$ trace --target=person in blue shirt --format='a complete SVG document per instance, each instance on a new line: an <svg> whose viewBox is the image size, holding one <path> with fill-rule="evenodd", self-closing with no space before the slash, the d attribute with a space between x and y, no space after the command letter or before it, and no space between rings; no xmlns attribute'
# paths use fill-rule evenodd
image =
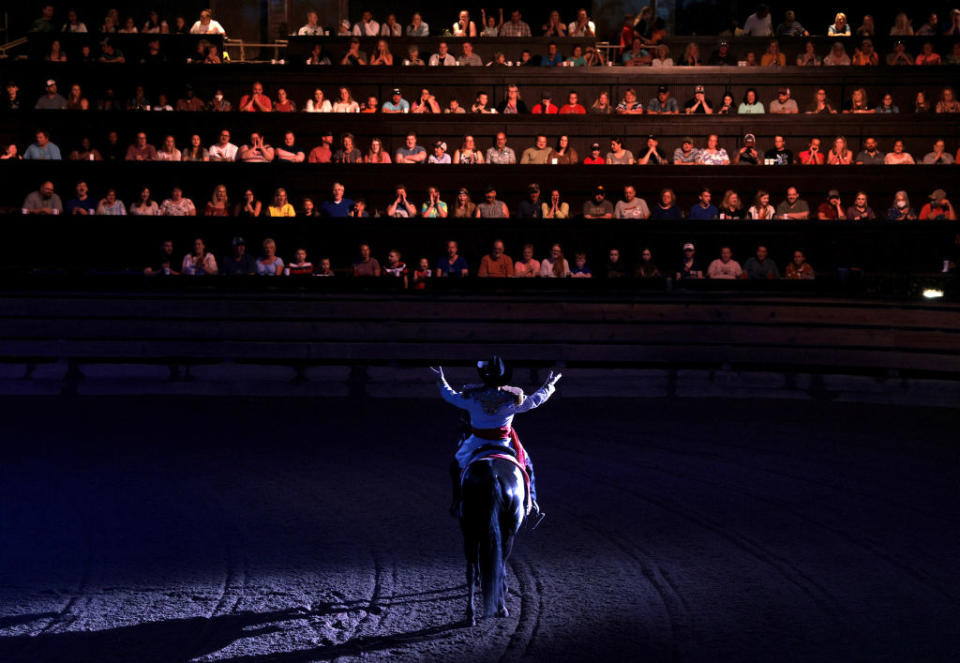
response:
<svg viewBox="0 0 960 663"><path fill-rule="evenodd" d="M28 147L23 157L24 160L62 160L61 152L56 144L50 142L47 132L39 129L36 133L36 142Z"/></svg>
<svg viewBox="0 0 960 663"><path fill-rule="evenodd" d="M700 192L699 197L699 202L691 207L688 215L688 219L693 220L710 220L718 218L719 212L718 208L711 203L712 194L709 188L703 187Z"/></svg>
<svg viewBox="0 0 960 663"><path fill-rule="evenodd" d="M447 255L443 256L438 259L436 272L439 277L451 277L455 278L466 277L469 275L469 269L466 260L458 254L458 243L452 240L447 243Z"/></svg>
<svg viewBox="0 0 960 663"><path fill-rule="evenodd" d="M320 207L320 216L330 218L346 218L354 206L354 201L345 197L344 196L345 189L342 183L336 182L332 186L332 198L323 202Z"/></svg>
<svg viewBox="0 0 960 663"><path fill-rule="evenodd" d="M381 113L409 113L410 105L408 101L402 98L401 92L399 88L394 88L392 91L392 95L390 100L383 103L381 107Z"/></svg>
<svg viewBox="0 0 960 663"><path fill-rule="evenodd" d="M76 184L76 197L68 201L66 205L66 214L71 215L92 215L96 214L97 204L88 194L89 190L86 182L82 180Z"/></svg>
<svg viewBox="0 0 960 663"><path fill-rule="evenodd" d="M592 278L592 270L586 265L586 254L582 252L579 252L575 254L574 266L570 269L571 277L576 278Z"/></svg>
<svg viewBox="0 0 960 663"><path fill-rule="evenodd" d="M564 62L564 58L558 51L557 43L552 42L548 44L548 51L546 55L542 56L540 62L541 66L552 67L560 66Z"/></svg>

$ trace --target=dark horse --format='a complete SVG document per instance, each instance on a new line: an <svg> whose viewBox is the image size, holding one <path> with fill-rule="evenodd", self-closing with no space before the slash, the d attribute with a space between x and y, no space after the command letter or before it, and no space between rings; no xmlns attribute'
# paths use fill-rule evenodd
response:
<svg viewBox="0 0 960 663"><path fill-rule="evenodd" d="M508 460L494 458L474 462L465 471L462 483L462 498L460 514L460 524L464 539L468 593L467 620L471 625L477 624L474 609L474 581L477 573L481 582L483 597L483 617L507 616L506 597L507 593L506 564L525 514L525 488L523 475L517 466Z"/></svg>

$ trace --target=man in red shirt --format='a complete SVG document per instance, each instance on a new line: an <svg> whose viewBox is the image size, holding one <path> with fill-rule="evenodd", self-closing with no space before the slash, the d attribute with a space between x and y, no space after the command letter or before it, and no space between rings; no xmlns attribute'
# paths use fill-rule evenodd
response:
<svg viewBox="0 0 960 663"><path fill-rule="evenodd" d="M558 114L558 107L551 102L551 93L548 91L543 91L541 95L541 102L534 106L532 110L532 114Z"/></svg>
<svg viewBox="0 0 960 663"><path fill-rule="evenodd" d="M240 102L239 110L243 112L272 112L272 103L269 97L263 93L263 85L258 81L253 84L251 93L243 96Z"/></svg>
<svg viewBox="0 0 960 663"><path fill-rule="evenodd" d="M821 140L818 138L813 138L810 142L807 150L800 152L799 157L800 163L804 165L823 165L825 162L825 157L821 150Z"/></svg>
<svg viewBox="0 0 960 663"><path fill-rule="evenodd" d="M572 90L568 96L568 103L559 108L559 114L586 114L586 110L583 105L578 103L578 94Z"/></svg>
<svg viewBox="0 0 960 663"><path fill-rule="evenodd" d="M309 153L307 161L310 163L328 163L331 161L333 152L332 151L333 135L331 131L325 131L322 137L322 144L314 149Z"/></svg>
<svg viewBox="0 0 960 663"><path fill-rule="evenodd" d="M605 163L605 159L601 156L599 143L592 143L590 156L584 159L584 164L594 165L603 164Z"/></svg>

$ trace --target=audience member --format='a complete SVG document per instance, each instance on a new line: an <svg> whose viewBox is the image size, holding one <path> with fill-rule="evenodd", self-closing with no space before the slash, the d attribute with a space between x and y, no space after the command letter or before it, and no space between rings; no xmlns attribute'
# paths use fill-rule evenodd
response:
<svg viewBox="0 0 960 663"><path fill-rule="evenodd" d="M237 205L234 210L234 216L244 218L257 218L261 216L262 210L262 202L256 198L254 192L250 189L246 189L242 199Z"/></svg>
<svg viewBox="0 0 960 663"><path fill-rule="evenodd" d="M785 138L781 135L774 136L774 147L768 150L764 154L764 163L768 165L791 165L794 161L794 156L792 151L786 147L786 143Z"/></svg>
<svg viewBox="0 0 960 663"><path fill-rule="evenodd" d="M683 216L682 210L676 203L676 196L673 190L669 188L665 188L661 190L658 202L652 209L649 218L652 220L682 220Z"/></svg>
<svg viewBox="0 0 960 663"><path fill-rule="evenodd" d="M914 159L910 153L904 151L904 145L902 140L895 140L892 151L886 154L884 158L884 164L891 165L909 164L911 165L915 163Z"/></svg>
<svg viewBox="0 0 960 663"><path fill-rule="evenodd" d="M780 279L780 272L773 260L769 260L767 247L763 245L759 245L754 256L748 259L744 264L743 271L748 279L753 280L769 280Z"/></svg>
<svg viewBox="0 0 960 663"><path fill-rule="evenodd" d="M514 265L514 277L530 278L538 277L540 273L540 262L534 258L534 246L531 244L525 244L522 250L522 257Z"/></svg>
<svg viewBox="0 0 960 663"><path fill-rule="evenodd" d="M604 185L599 185L595 188L593 198L586 201L583 206L582 213L586 219L608 219L614 217L615 209L612 203L606 199L606 191Z"/></svg>
<svg viewBox="0 0 960 663"><path fill-rule="evenodd" d="M250 140L249 144L243 145L238 152L238 161L246 163L268 163L274 160L275 154L275 149L270 145L264 142L262 135L257 132L253 132L250 136Z"/></svg>
<svg viewBox="0 0 960 663"><path fill-rule="evenodd" d="M230 132L224 128L219 135L218 143L209 148L209 160L215 162L232 162L236 160L238 152L238 147L230 142L231 136Z"/></svg>
<svg viewBox="0 0 960 663"><path fill-rule="evenodd" d="M709 279L726 280L732 280L745 278L745 274L739 262L733 259L732 249L728 246L721 247L720 258L713 260L708 267L707 275Z"/></svg>
<svg viewBox="0 0 960 663"><path fill-rule="evenodd" d="M528 110L525 103L520 97L519 88L514 84L510 84L507 88L506 98L498 104L497 109L498 113L511 114L527 114Z"/></svg>
<svg viewBox="0 0 960 663"><path fill-rule="evenodd" d="M676 273L676 280L695 280L704 278L702 270L696 260L695 253L695 246L691 243L685 243L683 246L683 256L678 270Z"/></svg>
<svg viewBox="0 0 960 663"><path fill-rule="evenodd" d="M719 217L719 211L717 207L711 203L712 195L710 189L706 187L702 187L699 196L698 202L691 207L689 212L687 218L691 220L711 220Z"/></svg>
<svg viewBox="0 0 960 663"><path fill-rule="evenodd" d="M510 256L506 255L503 241L499 240L494 240L490 253L484 256L481 261L478 271L477 276L482 278L489 277L513 277L515 273L514 270L514 264Z"/></svg>
<svg viewBox="0 0 960 663"><path fill-rule="evenodd" d="M45 94L39 98L34 106L35 110L66 110L68 104L67 99L58 93L56 81L49 78L46 82ZM9 84L7 88L9 95L12 87L15 93L17 92L16 85L10 86ZM10 100L8 96L8 109L12 110Z"/></svg>
<svg viewBox="0 0 960 663"><path fill-rule="evenodd" d="M520 164L545 164L549 163L551 153L551 149L547 144L547 137L541 134L536 137L536 142L534 146L525 149L522 154Z"/></svg>
<svg viewBox="0 0 960 663"><path fill-rule="evenodd" d="M395 189L395 199L386 207L386 216L394 218L411 218L416 216L416 207L407 198L407 192L404 185L398 185Z"/></svg>
<svg viewBox="0 0 960 663"><path fill-rule="evenodd" d="M540 184L532 184L527 187L527 197L517 205L517 219L538 219L543 217L543 211L540 207L541 205L540 196Z"/></svg>
<svg viewBox="0 0 960 663"><path fill-rule="evenodd" d="M713 104L705 95L705 90L703 85L696 85L695 90L694 97L687 101L684 105L685 114L713 114Z"/></svg>
<svg viewBox="0 0 960 663"><path fill-rule="evenodd" d="M847 20L846 14L842 12L838 12L835 17L834 23L830 25L827 32L827 36L851 36L851 30Z"/></svg>
<svg viewBox="0 0 960 663"><path fill-rule="evenodd" d="M797 114L799 111L796 101L790 97L791 92L789 87L779 87L778 92L777 99L770 102L769 107L770 113L777 114Z"/></svg>
<svg viewBox="0 0 960 663"><path fill-rule="evenodd" d="M805 43L804 52L803 52L797 56L796 64L801 67L812 66L818 67L823 64L823 60L815 53L815 46L813 42L809 41Z"/></svg>
<svg viewBox="0 0 960 663"><path fill-rule="evenodd" d="M955 209L947 198L944 189L936 189L929 195L929 201L920 209L919 220L946 221L957 221L957 215Z"/></svg>
<svg viewBox="0 0 960 663"><path fill-rule="evenodd" d="M476 205L474 217L479 218L510 218L508 206L503 202L497 199L497 193L496 188L492 186L488 186L485 191L484 201Z"/></svg>
<svg viewBox="0 0 960 663"><path fill-rule="evenodd" d="M544 90L541 94L541 101L534 106L531 112L534 114L540 114L547 115L558 114L558 108L551 100L551 92Z"/></svg>
<svg viewBox="0 0 960 663"><path fill-rule="evenodd" d="M395 156L395 163L402 164L417 164L425 162L428 156L426 150L421 146L417 144L417 136L415 132L409 132L406 136L404 145L397 150Z"/></svg>
<svg viewBox="0 0 960 663"><path fill-rule="evenodd" d="M218 21L213 20L211 10L207 9L200 12L200 19L194 23L190 30L190 34L201 34L226 35L225 31L222 25Z"/></svg>
<svg viewBox="0 0 960 663"><path fill-rule="evenodd" d="M698 158L698 163L705 165L730 165L730 160L726 150L718 145L719 137L715 134L710 134L707 139L707 146L699 151Z"/></svg>
<svg viewBox="0 0 960 663"><path fill-rule="evenodd" d="M299 248L295 251L294 258L284 269L282 273L286 276L309 276L313 274L314 268L313 264L307 260L307 252L304 248Z"/></svg>
<svg viewBox="0 0 960 663"><path fill-rule="evenodd" d="M899 114L900 110L894 103L892 93L886 92L883 96L880 104L875 109L875 113L886 114Z"/></svg>
<svg viewBox="0 0 960 663"><path fill-rule="evenodd" d="M894 46L894 50L885 57L887 65L891 66L904 65L913 65L914 62L913 58L908 51L907 53L906 46L903 41L897 41Z"/></svg>
<svg viewBox="0 0 960 663"><path fill-rule="evenodd" d="M952 87L946 87L942 89L940 98L936 105L935 110L936 113L960 113L960 100L958 100Z"/></svg>
<svg viewBox="0 0 960 663"><path fill-rule="evenodd" d="M411 104L410 112L417 114L422 114L426 113L439 114L442 112L439 104L428 88L421 88L420 97Z"/></svg>
<svg viewBox="0 0 960 663"><path fill-rule="evenodd" d="M283 144L273 150L278 161L288 163L303 163L306 159L306 154L296 144L296 138L294 132L287 130L284 134Z"/></svg>
<svg viewBox="0 0 960 663"><path fill-rule="evenodd" d="M437 66L456 66L456 58L448 52L448 46L446 42L441 41L437 47L437 52L435 53L429 58L428 65L432 67Z"/></svg>
<svg viewBox="0 0 960 663"><path fill-rule="evenodd" d="M785 272L785 278L791 280L815 280L815 273L811 265L806 262L806 257L803 251L797 249L794 253L792 262L787 265Z"/></svg>
<svg viewBox="0 0 960 663"><path fill-rule="evenodd" d="M353 277L374 277L379 278L382 274L381 266L377 260L372 256L369 244L364 243L359 246L359 258L353 262Z"/></svg>
<svg viewBox="0 0 960 663"><path fill-rule="evenodd" d="M362 155L359 149L355 146L353 133L345 133L341 138L341 147L333 154L333 162L339 164L357 164L362 163ZM400 162L398 158L397 162Z"/></svg>
<svg viewBox="0 0 960 663"><path fill-rule="evenodd" d="M846 220L871 220L877 218L873 210L868 206L867 195L864 191L859 191L856 196L854 204L846 209Z"/></svg>
<svg viewBox="0 0 960 663"><path fill-rule="evenodd" d="M635 274L637 278L645 279L658 278L662 277L661 273L654 261L651 249L644 247L641 251L641 257L639 262L636 266Z"/></svg>
<svg viewBox="0 0 960 663"><path fill-rule="evenodd" d="M87 183L82 180L77 183L75 188L76 196L67 202L65 209L66 215L91 215L95 214L97 210L97 206L89 195L89 189Z"/></svg>
<svg viewBox="0 0 960 663"><path fill-rule="evenodd" d="M130 215L141 216L159 216L161 212L158 204L151 199L151 193L149 187L142 187L137 200L130 205L129 209Z"/></svg>
<svg viewBox="0 0 960 663"><path fill-rule="evenodd" d="M747 209L747 216L753 220L772 220L775 215L775 209L770 203L770 195L765 189L758 189L755 195L753 205Z"/></svg>
<svg viewBox="0 0 960 663"><path fill-rule="evenodd" d="M920 163L930 165L954 164L954 157L945 151L945 144L942 139L938 139L934 142L932 151L926 154L923 158Z"/></svg>
<svg viewBox="0 0 960 663"><path fill-rule="evenodd" d="M461 187L458 192L454 209L454 218L472 218L476 216L477 206L470 199L469 189Z"/></svg>
<svg viewBox="0 0 960 663"><path fill-rule="evenodd" d="M808 204L800 198L797 188L790 186L786 192L786 199L777 206L776 215L777 218L787 220L807 220L810 214Z"/></svg>
<svg viewBox="0 0 960 663"><path fill-rule="evenodd" d="M321 216L327 218L346 218L354 206L354 201L344 196L345 189L342 183L335 181L331 187L331 198L321 203L320 210Z"/></svg>
<svg viewBox="0 0 960 663"><path fill-rule="evenodd" d="M699 160L699 151L694 146L694 141L692 137L687 136L682 139L680 147L675 149L673 157L673 161L674 165L697 165Z"/></svg>
<svg viewBox="0 0 960 663"><path fill-rule="evenodd" d="M616 106L616 114L638 115L643 113L643 107L642 103L638 101L636 91L632 88L628 88L624 93L624 99Z"/></svg>
<svg viewBox="0 0 960 663"><path fill-rule="evenodd" d="M186 254L182 261L180 273L186 276L218 275L218 266L215 257L212 253L207 251L205 243L202 238L196 238L193 243L193 249L192 253Z"/></svg>
<svg viewBox="0 0 960 663"><path fill-rule="evenodd" d="M826 159L826 163L830 165L848 165L853 163L853 155L852 151L848 149L846 140L842 135L835 138L833 145L828 152Z"/></svg>
<svg viewBox="0 0 960 663"><path fill-rule="evenodd" d="M569 165L579 163L579 156L575 149L570 146L569 141L569 137L565 135L558 136L557 145L551 150L551 154L548 161L552 164Z"/></svg>
<svg viewBox="0 0 960 663"><path fill-rule="evenodd" d="M887 212L887 220L893 221L912 220L917 220L917 213L911 206L909 197L906 191L900 190L895 193L893 205Z"/></svg>
<svg viewBox="0 0 960 663"><path fill-rule="evenodd" d="M41 184L40 189L27 195L22 205L22 213L25 215L29 214L40 215L59 215L63 213L63 205L60 197L55 192L53 182L46 181Z"/></svg>
<svg viewBox="0 0 960 663"><path fill-rule="evenodd" d="M846 53L843 43L838 41L834 43L829 54L823 58L823 65L828 66L849 66L851 63L850 57Z"/></svg>
<svg viewBox="0 0 960 663"><path fill-rule="evenodd" d="M744 209L740 197L736 191L728 189L725 192L719 207L719 219L724 220L738 220L745 219L747 215Z"/></svg>
<svg viewBox="0 0 960 663"><path fill-rule="evenodd" d="M872 137L867 137L864 141L863 149L856 155L855 162L858 165L879 165L883 164L885 155L878 148L876 139Z"/></svg>
<svg viewBox="0 0 960 663"><path fill-rule="evenodd" d="M759 152L756 147L756 138L752 132L744 135L744 145L738 151L734 159L734 164L758 165L762 164Z"/></svg>
<svg viewBox="0 0 960 663"><path fill-rule="evenodd" d="M177 276L181 273L175 269L176 264L174 254L173 241L164 239L161 243L161 248L156 261L154 265L144 268L144 274L148 276L167 275L173 275Z"/></svg>
<svg viewBox="0 0 960 663"><path fill-rule="evenodd" d="M541 260L540 271L540 276L544 278L568 278L571 274L569 264L563 253L562 247L558 244L554 244L551 249L550 257Z"/></svg>
<svg viewBox="0 0 960 663"><path fill-rule="evenodd" d="M422 15L418 12L416 12L412 15L410 24L407 25L405 32L408 37L425 37L429 36L429 25L422 20Z"/></svg>
<svg viewBox="0 0 960 663"><path fill-rule="evenodd" d="M934 46L932 42L925 42L922 47L922 51L914 60L914 65L938 65L942 64L942 59L940 55L934 51Z"/></svg>
<svg viewBox="0 0 960 663"><path fill-rule="evenodd" d="M562 201L559 190L555 189L551 191L549 202L543 202L541 208L541 214L542 218L565 219L569 217L569 206L567 202Z"/></svg>
<svg viewBox="0 0 960 663"><path fill-rule="evenodd" d="M172 189L170 198L164 200L161 206L161 216L174 216L178 217L185 216L196 216L196 209L192 200L184 196L181 188L175 185Z"/></svg>
<svg viewBox="0 0 960 663"><path fill-rule="evenodd" d="M799 157L800 164L805 165L823 165L825 162L825 157L821 150L821 140L818 138L812 138L809 143L807 150L800 152Z"/></svg>
<svg viewBox="0 0 960 663"><path fill-rule="evenodd" d="M469 267L467 262L459 253L458 243L452 240L447 242L446 255L439 258L437 262L436 272L439 277L444 278L466 278L469 274Z"/></svg>
<svg viewBox="0 0 960 663"><path fill-rule="evenodd" d="M333 155L332 145L333 143L333 135L331 131L325 130L321 137L322 143L310 152L307 159L309 163L327 163L331 162Z"/></svg>
<svg viewBox="0 0 960 663"><path fill-rule="evenodd" d="M827 201L819 205L817 212L817 218L820 220L846 220L846 212L841 202L839 191L835 189L831 189L827 195Z"/></svg>
<svg viewBox="0 0 960 663"><path fill-rule="evenodd" d="M427 191L428 197L426 201L422 204L420 213L423 218L447 218L448 214L448 206L444 201L440 200L439 191L436 187L430 186Z"/></svg>
<svg viewBox="0 0 960 663"><path fill-rule="evenodd" d="M403 290L409 287L408 275L408 270L406 265L402 260L402 253L398 250L394 249L388 252L387 260L382 269L382 275L387 278L391 279L395 279L402 284Z"/></svg>

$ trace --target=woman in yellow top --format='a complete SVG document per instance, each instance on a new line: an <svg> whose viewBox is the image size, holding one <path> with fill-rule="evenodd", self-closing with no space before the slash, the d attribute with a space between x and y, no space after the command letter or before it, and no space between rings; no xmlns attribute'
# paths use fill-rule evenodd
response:
<svg viewBox="0 0 960 663"><path fill-rule="evenodd" d="M768 67L772 66L776 67L782 67L786 65L786 59L784 54L779 49L779 43L776 39L771 41L766 52L761 59L761 67Z"/></svg>
<svg viewBox="0 0 960 663"><path fill-rule="evenodd" d="M273 217L293 217L296 215L294 207L289 203L286 190L283 188L278 188L275 192L272 203L268 208L268 216Z"/></svg>

